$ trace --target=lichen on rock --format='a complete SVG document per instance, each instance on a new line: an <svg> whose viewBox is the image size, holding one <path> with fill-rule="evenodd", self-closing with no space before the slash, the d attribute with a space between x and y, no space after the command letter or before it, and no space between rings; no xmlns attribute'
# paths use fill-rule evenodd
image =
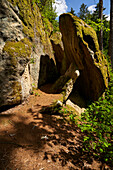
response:
<svg viewBox="0 0 113 170"><path fill-rule="evenodd" d="M1 18L0 23L0 28L1 26L0 33L1 31L0 38L0 87L4 87L0 89L0 107L4 105L18 104L20 102L29 95L29 92L32 88L32 84L35 84L37 89L38 85L40 68L40 59L42 55L48 55L50 61L51 59L55 65L55 61L51 43L49 37L50 33L51 35L52 27L48 21L48 32L46 33L41 14L37 5L34 1L34 3L30 0L0 0L0 12L1 13L0 18ZM17 91L13 90L17 87ZM44 79L44 84L46 81Z"/></svg>
<svg viewBox="0 0 113 170"><path fill-rule="evenodd" d="M98 40L95 32L92 28L79 18L69 13L65 14L60 15L59 23L60 28L62 35L62 39L64 47L65 56L63 62L67 64L67 69L69 69L71 64L75 65L75 67L71 73L70 78L71 80L74 69L79 71L81 73L80 74L76 80L73 85L74 86L72 92L73 94L77 92L85 101L87 104L89 101L93 101L96 100L101 96L108 84L108 69L107 62L105 58L101 53L99 50ZM56 81L55 85L54 85L57 89L57 85L59 88L58 82L60 81ZM65 74L61 76L61 77L65 76ZM61 79L60 77L59 80ZM76 94L75 97L76 99Z"/></svg>
<svg viewBox="0 0 113 170"><path fill-rule="evenodd" d="M18 104L25 98L29 95L29 92L32 88L32 84L35 84L36 88L40 85L54 81L59 76L61 76L56 82L53 86L53 89L57 91L63 91L65 95L65 99L66 101L72 91L77 91L77 94L80 93L86 101L93 100L97 100L99 96L101 96L108 84L108 72L107 63L105 57L100 53L97 37L95 31L89 26L85 22L69 13L60 15L60 27L61 33L56 33L52 34L53 29L51 24L46 18L44 23L42 17L37 4L35 1L27 0L1 0L0 3L1 20L0 27L1 27L0 32L1 32L0 37L0 86L1 87L0 92L0 107L4 105Z"/></svg>
<svg viewBox="0 0 113 170"><path fill-rule="evenodd" d="M11 95L10 93L10 98L12 98L11 103L11 105L17 104L21 103L22 97L22 92L21 94L22 91L20 82L16 81L14 81L14 83L13 81L11 85L12 91ZM7 103L10 104L10 101Z"/></svg>
<svg viewBox="0 0 113 170"><path fill-rule="evenodd" d="M22 39L22 40L18 42L14 41L7 41L3 49L3 52L7 52L10 57L11 58L12 64L16 66L16 58L20 57L25 59L29 59L31 55L32 44L31 43L27 38L26 38Z"/></svg>

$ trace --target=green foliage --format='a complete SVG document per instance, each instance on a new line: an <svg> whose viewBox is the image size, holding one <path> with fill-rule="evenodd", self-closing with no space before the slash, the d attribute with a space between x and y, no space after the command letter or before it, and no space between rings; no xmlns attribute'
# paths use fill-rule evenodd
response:
<svg viewBox="0 0 113 170"><path fill-rule="evenodd" d="M102 23L101 22L100 18L99 20L98 18L96 22L92 21L94 20L89 19L86 21L88 25L92 26L96 32L101 30L102 27L103 29L103 31L109 32L110 31L109 27L106 27L104 21L105 23L104 19Z"/></svg>
<svg viewBox="0 0 113 170"><path fill-rule="evenodd" d="M102 28L103 30L103 44L105 52L107 50L108 50L109 35L110 30L109 26L109 22L107 20L103 20L102 23L100 19L98 19L95 21L94 21L91 19L87 19L85 22L92 27L93 27L97 34L97 36L99 36L99 32Z"/></svg>
<svg viewBox="0 0 113 170"><path fill-rule="evenodd" d="M76 16L75 11L71 6L71 11L68 13L74 14L72 15Z"/></svg>
<svg viewBox="0 0 113 170"><path fill-rule="evenodd" d="M83 20L87 20L89 18L90 20L90 15L91 15L88 9L87 4L86 6L83 2L80 8L80 10L77 15L77 16Z"/></svg>
<svg viewBox="0 0 113 170"><path fill-rule="evenodd" d="M35 96L39 96L41 95L37 92L36 91Z"/></svg>
<svg viewBox="0 0 113 170"><path fill-rule="evenodd" d="M57 19L56 21L57 13L55 12L56 10L57 9L53 8L53 4L56 2L53 0L32 0L32 3L35 4L35 2L38 6L42 14L43 21L46 28L47 30L48 28L47 19L52 23L54 30L54 32L59 31L59 25Z"/></svg>
<svg viewBox="0 0 113 170"><path fill-rule="evenodd" d="M101 24L101 20L99 18L99 2L95 8L97 9L91 14L89 10L88 12L88 8L87 5L86 5L83 3L80 8L80 11L77 16L85 21L86 23L92 27L93 27L96 32L98 37L99 37L99 32L103 27L103 46L105 51L108 51L109 34L110 30L109 25L109 21L107 21L107 19L106 15L103 14L103 21ZM103 8L103 12L105 9L106 8Z"/></svg>
<svg viewBox="0 0 113 170"><path fill-rule="evenodd" d="M85 135L84 137L83 144L83 150L85 151L92 152L92 153L103 161L107 161L109 164L113 165L113 72L111 69L110 75L111 75L108 89L106 89L104 96L104 97L99 98L99 100L91 104L81 116L80 121L81 123L77 125ZM76 122L76 118L71 115L71 119Z"/></svg>
<svg viewBox="0 0 113 170"><path fill-rule="evenodd" d="M35 62L34 58L31 58L30 61L31 64L34 64Z"/></svg>
<svg viewBox="0 0 113 170"><path fill-rule="evenodd" d="M97 9L91 14L90 19L89 21L89 18L86 22L94 28L96 32L98 37L99 37L99 32L102 28L103 30L103 44L104 50L108 50L109 33L110 31L109 25L109 21L107 21L107 18L105 14L103 14L103 20L101 24L101 20L99 18L99 2L95 8ZM103 12L105 9L106 8L103 8Z"/></svg>

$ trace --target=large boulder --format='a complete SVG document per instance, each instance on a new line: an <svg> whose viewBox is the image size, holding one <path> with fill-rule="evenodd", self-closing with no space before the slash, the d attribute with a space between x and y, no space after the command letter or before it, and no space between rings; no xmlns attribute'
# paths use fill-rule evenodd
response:
<svg viewBox="0 0 113 170"><path fill-rule="evenodd" d="M105 89L108 85L108 69L106 60L99 50L98 39L97 41L97 36L93 28L88 25L83 21L77 17L69 13L65 14L61 14L59 21L60 28L62 35L62 39L64 47L64 51L65 53L63 61L66 65L66 69L65 72L69 69L71 64L75 65L75 67L70 75L67 80L67 82L66 81L62 81L62 85L61 86L61 81L57 81L54 85L53 87L59 91L59 87L58 82L60 82L60 91L62 86L62 92L64 89L65 85L69 80L69 79L73 79L72 77L73 73L76 73L77 69L80 74L78 74L79 76L72 82L74 83L73 94L75 93L75 99L76 97L76 92L80 94L85 100L87 102L96 100L101 96ZM60 76L59 80L63 79ZM63 78L67 76L64 74Z"/></svg>
<svg viewBox="0 0 113 170"><path fill-rule="evenodd" d="M42 84L46 83L47 78L46 77L49 73L49 79L53 80L55 75L55 61L51 43L49 37L52 30L52 25L48 22L49 27L48 33L45 33L45 29L42 20L37 4L27 0L22 1L12 0L0 0L0 106L13 105L20 103L25 98L29 95L29 91L33 88L37 88L39 83L39 74L41 74L40 77ZM51 72L47 71L46 70L45 74L40 73L40 66L41 68L40 62L41 58L45 58L42 56L48 56L48 63L51 64L47 66L52 66ZM46 61L42 62L41 64L44 65ZM52 70L54 73L53 75Z"/></svg>

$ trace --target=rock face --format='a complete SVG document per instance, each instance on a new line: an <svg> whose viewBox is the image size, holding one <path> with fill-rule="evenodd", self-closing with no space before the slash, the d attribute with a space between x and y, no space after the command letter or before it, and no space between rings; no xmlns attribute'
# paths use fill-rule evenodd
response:
<svg viewBox="0 0 113 170"><path fill-rule="evenodd" d="M0 3L0 107L8 105L13 105L18 104L27 97L32 89L47 83L55 81L58 76L59 76L58 80L55 83L52 88L54 92L59 92L63 91L64 97L64 103L72 93L75 99L76 93L81 95L86 101L97 100L99 96L101 96L107 86L107 77L108 77L106 60L105 60L104 56L100 53L96 34L93 29L84 22L78 18L70 14L64 14L60 16L60 27L61 33L57 33L50 35L53 29L51 23L46 20L46 24L48 24L48 30L45 31L45 29L37 4L33 3L29 0L18 1L16 0L1 0Z"/></svg>
<svg viewBox="0 0 113 170"><path fill-rule="evenodd" d="M14 105L19 103L25 98L29 95L29 91L34 87L37 88L39 80L39 73L40 75L40 80L42 84L46 82L46 79L48 72L45 72L46 76L40 73L40 62L42 56L48 56L48 60L49 66L53 63L55 67L51 67L51 74L49 75L51 80L56 73L54 56L50 40L49 35L52 30L52 26L50 24L49 34L46 34L45 31L39 10L36 4L33 5L30 1L26 0L21 1L13 0L1 0L0 3L0 107L6 105ZM43 66L43 61L42 64Z"/></svg>
<svg viewBox="0 0 113 170"><path fill-rule="evenodd" d="M66 68L66 64L64 58L65 60L64 44L63 46L62 38L62 34L59 32L55 32L57 33L53 33L50 38L51 40L52 45L53 49L56 62L56 64L59 75L61 75L65 74Z"/></svg>
<svg viewBox="0 0 113 170"><path fill-rule="evenodd" d="M101 96L108 84L108 70L106 60L99 50L99 47L97 37L95 31L83 21L77 17L76 17L69 13L65 14L60 15L60 20L59 22L60 28L62 35L62 40L63 42L65 55L62 56L65 57L61 60L65 63L66 67L66 70L69 70L71 63L75 66L73 70L66 81L62 81L62 85L61 83L61 79L63 80L65 76L66 79L66 74L62 75L57 81L54 86L54 89L60 90L61 91L64 90L65 85L69 80L73 79L72 75L78 71L79 72L79 76L78 77L74 79L73 83L71 83L71 87L74 86L73 91L72 93L74 97L72 98L76 98L76 92L83 97L86 102L92 101L96 100ZM58 49L56 48L55 47L54 51ZM58 88L60 83L60 88L56 89ZM70 92L71 92L71 88L70 87ZM62 86L62 90L61 89Z"/></svg>

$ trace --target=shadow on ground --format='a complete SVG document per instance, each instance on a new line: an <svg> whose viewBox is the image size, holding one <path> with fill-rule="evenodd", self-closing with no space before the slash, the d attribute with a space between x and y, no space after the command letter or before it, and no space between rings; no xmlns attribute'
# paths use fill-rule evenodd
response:
<svg viewBox="0 0 113 170"><path fill-rule="evenodd" d="M88 153L83 153L81 148L82 148L82 134L78 128L74 125L68 124L65 122L63 116L57 115L46 114L40 112L46 108L39 105L35 105L34 108L28 108L27 112L28 113L24 114L24 109L20 115L14 114L0 115L0 170L9 170L9 169L13 170L17 169L22 170L27 170L29 167L29 170L34 170L32 169L38 170L44 167L47 167L43 169L55 170L64 169L74 170L75 169L104 169L102 163L96 160Z"/></svg>

